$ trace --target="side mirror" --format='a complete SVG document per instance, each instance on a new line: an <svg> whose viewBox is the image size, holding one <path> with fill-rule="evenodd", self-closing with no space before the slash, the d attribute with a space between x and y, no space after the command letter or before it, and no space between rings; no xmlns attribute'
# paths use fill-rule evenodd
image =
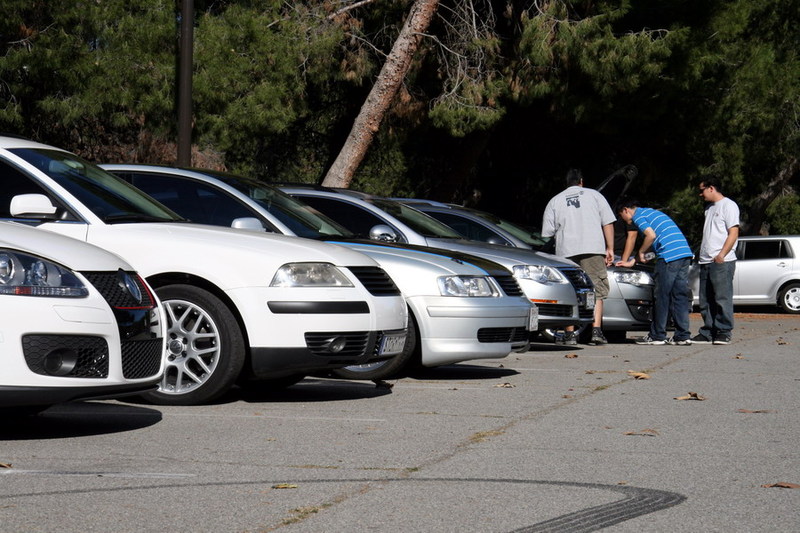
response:
<svg viewBox="0 0 800 533"><path fill-rule="evenodd" d="M57 209L48 197L42 194L21 194L13 197L10 203L10 213L12 217L19 218L29 218L53 220L57 218L56 213Z"/></svg>
<svg viewBox="0 0 800 533"><path fill-rule="evenodd" d="M398 238L397 233L389 226L384 224L380 224L375 226L370 229L369 236L371 240L375 240L383 242L396 242Z"/></svg>
<svg viewBox="0 0 800 533"><path fill-rule="evenodd" d="M487 241L487 243L495 245L499 245L510 246L508 242L501 238L496 236L491 236Z"/></svg>
<svg viewBox="0 0 800 533"><path fill-rule="evenodd" d="M235 229L239 229L264 232L266 231L263 225L259 219L254 217L240 217L242 218L237 218L232 221L231 227Z"/></svg>

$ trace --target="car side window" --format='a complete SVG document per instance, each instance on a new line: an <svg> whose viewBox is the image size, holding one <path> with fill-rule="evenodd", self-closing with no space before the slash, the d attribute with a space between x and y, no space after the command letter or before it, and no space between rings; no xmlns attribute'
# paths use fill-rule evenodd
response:
<svg viewBox="0 0 800 533"><path fill-rule="evenodd" d="M376 225L381 224L387 224L382 219L359 206L333 199L310 196L306 196L298 195L299 199L336 221L361 238L369 238L370 229Z"/></svg>
<svg viewBox="0 0 800 533"><path fill-rule="evenodd" d="M784 258L789 256L782 254L782 240L759 240L757 241L747 241L744 250L744 260L762 260Z"/></svg>
<svg viewBox="0 0 800 533"><path fill-rule="evenodd" d="M67 213L60 202L55 199L47 190L33 180L22 171L9 163L5 161L0 161L0 219L15 220L23 220L11 216L10 209L10 204L13 197L22 194L42 194L50 198L54 205L60 208L63 214L62 219L74 220L75 218Z"/></svg>
<svg viewBox="0 0 800 533"><path fill-rule="evenodd" d="M183 217L194 223L223 226L230 226L235 218L254 217L261 219L251 209L226 193L213 187L197 181L176 176L138 173L126 173L125 178L130 183Z"/></svg>
<svg viewBox="0 0 800 533"><path fill-rule="evenodd" d="M501 244L510 245L507 239L478 222L469 219L455 214L438 212L434 212L424 211L429 215L442 222L469 240L485 242L490 242L494 244Z"/></svg>

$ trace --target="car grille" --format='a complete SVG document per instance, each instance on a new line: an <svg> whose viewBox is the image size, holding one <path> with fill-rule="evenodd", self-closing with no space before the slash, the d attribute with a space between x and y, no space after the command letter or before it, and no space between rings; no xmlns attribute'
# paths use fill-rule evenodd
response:
<svg viewBox="0 0 800 533"><path fill-rule="evenodd" d="M560 304L549 304L536 302L540 316L571 317L573 310L573 306Z"/></svg>
<svg viewBox="0 0 800 533"><path fill-rule="evenodd" d="M519 327L507 327L505 328L482 328L478 330L478 339L481 343L514 342L525 341L528 337L528 332L525 328Z"/></svg>
<svg viewBox="0 0 800 533"><path fill-rule="evenodd" d="M349 269L371 294L375 296L397 296L401 294L399 290L389 275L382 269L378 267L348 267Z"/></svg>
<svg viewBox="0 0 800 533"><path fill-rule="evenodd" d="M376 333L370 332L311 332L305 334L305 339L307 347L314 355L329 357L345 356L350 357L374 353L377 337ZM342 338L346 340L344 349L337 352L332 352L328 350L328 346L332 340Z"/></svg>
<svg viewBox="0 0 800 533"><path fill-rule="evenodd" d="M123 376L127 379L139 379L157 375L160 369L162 359L164 354L162 353L163 343L161 339L151 339L153 340L133 341L128 341L122 342L122 362Z"/></svg>
<svg viewBox="0 0 800 533"><path fill-rule="evenodd" d="M506 276L493 276L494 278L503 290L508 296L522 296L523 292L520 287L516 279L511 275Z"/></svg>
<svg viewBox="0 0 800 533"><path fill-rule="evenodd" d="M569 280L576 289L593 289L593 285L590 279L582 269L578 268L559 268L560 272Z"/></svg>
<svg viewBox="0 0 800 533"><path fill-rule="evenodd" d="M112 307L119 308L150 308L154 306L149 290L146 288L137 274L133 272L127 272L137 285L142 296L142 301L137 301L120 282L119 273L107 272L83 272L84 275L101 294Z"/></svg>
<svg viewBox="0 0 800 533"><path fill-rule="evenodd" d="M25 335L22 339L23 353L27 364L32 372L42 375L77 378L95 378L102 379L108 377L109 365L109 352L107 343L104 338L93 336L65 335Z"/></svg>

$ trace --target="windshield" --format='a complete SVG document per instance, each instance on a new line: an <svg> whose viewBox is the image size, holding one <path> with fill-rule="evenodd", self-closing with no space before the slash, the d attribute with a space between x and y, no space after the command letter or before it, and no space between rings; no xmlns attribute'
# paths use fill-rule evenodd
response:
<svg viewBox="0 0 800 533"><path fill-rule="evenodd" d="M366 199L366 200L399 220L424 237L439 238L462 239L463 237L449 227L430 216L417 210L395 201L377 198Z"/></svg>
<svg viewBox="0 0 800 533"><path fill-rule="evenodd" d="M117 177L70 153L47 149L12 149L13 153L39 169L74 196L97 216L107 223L132 222L162 222L183 221L181 217Z"/></svg>
<svg viewBox="0 0 800 533"><path fill-rule="evenodd" d="M513 223L486 212L474 210L470 210L470 212L499 227L523 242L535 248L539 248L545 245L550 240L542 237L540 232Z"/></svg>
<svg viewBox="0 0 800 533"><path fill-rule="evenodd" d="M287 226L295 235L307 238L342 237L354 237L353 233L313 208L273 187L264 184L256 180L230 174L204 170L203 172L223 181L249 197Z"/></svg>

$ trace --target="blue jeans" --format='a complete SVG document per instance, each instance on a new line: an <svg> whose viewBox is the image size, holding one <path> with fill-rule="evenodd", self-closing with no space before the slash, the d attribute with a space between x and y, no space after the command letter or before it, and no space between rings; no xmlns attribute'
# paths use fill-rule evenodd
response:
<svg viewBox="0 0 800 533"><path fill-rule="evenodd" d="M734 323L733 294L733 281L735 270L735 260L731 262L700 264L699 287L699 303L703 324L698 333L711 340L721 336L730 338Z"/></svg>
<svg viewBox="0 0 800 533"><path fill-rule="evenodd" d="M656 260L654 275L654 297L653 318L650 329L650 338L657 340L666 340L666 329L669 316L672 316L675 327L674 340L685 340L690 338L691 334L689 330L690 293L688 281L688 275L691 258L683 258L668 263L661 259Z"/></svg>

